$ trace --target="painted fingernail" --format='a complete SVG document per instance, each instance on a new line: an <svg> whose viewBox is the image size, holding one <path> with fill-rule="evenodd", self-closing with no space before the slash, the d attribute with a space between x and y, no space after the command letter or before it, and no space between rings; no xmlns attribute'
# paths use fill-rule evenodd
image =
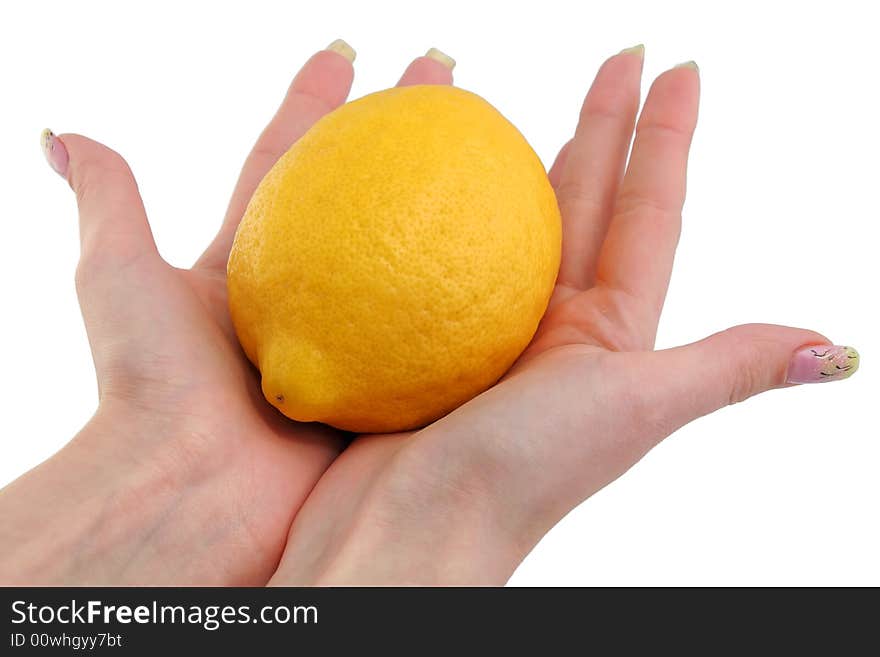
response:
<svg viewBox="0 0 880 657"><path fill-rule="evenodd" d="M426 52L425 56L438 62L450 70L454 69L456 62L454 59L441 51L432 47Z"/></svg>
<svg viewBox="0 0 880 657"><path fill-rule="evenodd" d="M785 382L798 384L827 382L847 378L857 370L859 365L859 354L854 348L846 346L826 345L812 345L798 350L792 355Z"/></svg>
<svg viewBox="0 0 880 657"><path fill-rule="evenodd" d="M68 152L62 141L49 129L44 129L41 134L41 147L48 163L60 176L66 177L69 159Z"/></svg>
<svg viewBox="0 0 880 657"><path fill-rule="evenodd" d="M690 60L676 65L674 68L686 68L691 69L699 73L699 67L695 61Z"/></svg>
<svg viewBox="0 0 880 657"><path fill-rule="evenodd" d="M342 56L351 63L353 63L356 57L356 51L345 41L341 39L337 39L327 46L326 50L334 52Z"/></svg>
<svg viewBox="0 0 880 657"><path fill-rule="evenodd" d="M622 55L627 54L636 55L640 57L640 58L644 58L645 50L644 44L638 44L638 45L623 49L618 54Z"/></svg>

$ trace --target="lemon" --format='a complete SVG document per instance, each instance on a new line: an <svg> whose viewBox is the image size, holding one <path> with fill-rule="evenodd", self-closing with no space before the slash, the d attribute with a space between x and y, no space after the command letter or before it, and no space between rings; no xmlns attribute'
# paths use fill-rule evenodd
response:
<svg viewBox="0 0 880 657"><path fill-rule="evenodd" d="M261 372L264 397L288 417L302 421L317 421L355 432L390 432L420 427L444 415L496 383L529 343L547 306L559 265L562 226L555 196L539 158L515 127L481 97L457 88L427 85L390 89L351 102L325 116L280 158L255 191L237 232L227 267L230 313L243 350Z"/></svg>

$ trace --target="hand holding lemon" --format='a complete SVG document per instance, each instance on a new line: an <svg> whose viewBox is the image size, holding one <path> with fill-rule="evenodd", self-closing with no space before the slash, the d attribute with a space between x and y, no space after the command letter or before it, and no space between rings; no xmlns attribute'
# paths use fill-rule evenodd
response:
<svg viewBox="0 0 880 657"><path fill-rule="evenodd" d="M344 105L353 77L354 50L339 40L309 59L245 163L219 234L193 269L171 268L159 256L133 175L121 156L84 136L43 134L45 157L78 195L81 244L77 288L99 381L99 408L84 430L60 452L1 491L0 582L106 584L502 583L545 532L574 506L619 476L676 427L725 405L791 383L838 380L855 372L859 355L810 331L767 325L738 326L685 347L652 350L679 234L688 152L697 117L699 75L692 62L670 69L655 79L638 120L643 47L629 48L604 62L584 103L574 136L547 174L523 137L484 100L450 85L452 60L434 50L412 62L396 88ZM358 432L409 431L351 436L327 425Z"/></svg>

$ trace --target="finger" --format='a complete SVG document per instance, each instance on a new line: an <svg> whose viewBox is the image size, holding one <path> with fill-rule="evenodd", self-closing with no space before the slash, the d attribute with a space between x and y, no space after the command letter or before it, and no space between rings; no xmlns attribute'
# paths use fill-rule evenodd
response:
<svg viewBox="0 0 880 657"><path fill-rule="evenodd" d="M352 64L356 55L354 50L343 41L337 40L326 49L313 55L293 80L280 107L255 144L243 167L220 230L214 240L196 264L197 267L224 269L235 231L258 184L279 158L321 117L344 103L350 90L354 74Z"/></svg>
<svg viewBox="0 0 880 657"><path fill-rule="evenodd" d="M639 119L629 164L615 207L614 216L601 252L598 268L598 278L602 284L625 293L645 308L645 334L653 340L669 281L675 249L679 238L682 208L684 201L688 154L697 118L699 91L699 76L695 64L689 63L677 67L663 74L654 82Z"/></svg>
<svg viewBox="0 0 880 657"><path fill-rule="evenodd" d="M452 84L453 79L452 72L456 64L455 60L435 48L430 48L425 56L415 59L408 67L396 86L408 86L420 84Z"/></svg>
<svg viewBox="0 0 880 657"><path fill-rule="evenodd" d="M130 355L136 351L129 348L132 343L143 345L142 334L154 332L159 318L150 315L150 297L161 278L169 270L157 251L138 189L130 168L121 156L109 148L82 136L71 134L57 136L47 130L43 132L42 145L49 164L67 180L76 195L79 212L81 253L76 272L76 287L99 381L99 393L113 387L111 372L121 372Z"/></svg>
<svg viewBox="0 0 880 657"><path fill-rule="evenodd" d="M640 46L626 50L607 60L600 69L584 101L575 135L566 156L565 166L559 173L557 195L563 219L563 248L559 279L560 283L580 289L591 287L594 281L596 261L612 214L614 202L623 173L638 106L644 49Z"/></svg>
<svg viewBox="0 0 880 657"><path fill-rule="evenodd" d="M657 420L648 424L662 427L662 432L669 433L698 417L765 391L797 383L816 383L840 380L854 374L859 364L858 352L850 347L831 345L825 337L812 331L773 325L751 324L732 328L687 346L642 354L638 372L640 395L646 400L645 406Z"/></svg>
<svg viewBox="0 0 880 657"><path fill-rule="evenodd" d="M562 173L565 167L572 142L570 139L559 151L553 164L548 172L548 179L555 190L558 187Z"/></svg>
<svg viewBox="0 0 880 657"><path fill-rule="evenodd" d="M50 130L44 130L41 140L44 153L51 167L65 178L75 193L78 205L81 246L81 266L99 267L110 273L143 258L160 260L136 183L128 164L119 154L103 145L85 137L73 134L54 135Z"/></svg>

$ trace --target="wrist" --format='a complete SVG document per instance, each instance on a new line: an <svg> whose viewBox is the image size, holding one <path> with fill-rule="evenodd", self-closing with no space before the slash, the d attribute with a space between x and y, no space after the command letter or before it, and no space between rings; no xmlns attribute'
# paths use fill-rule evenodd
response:
<svg viewBox="0 0 880 657"><path fill-rule="evenodd" d="M303 537L298 534L298 522L294 523L281 574L272 581L277 584L410 586L473 585L503 585L525 555L505 524L506 515L486 491L453 483L431 468L430 473L404 458L392 463L379 480L361 499L343 527L336 524L327 531L315 531L314 525L304 527ZM316 543L309 539L315 535L329 537L326 541ZM315 518L303 518L307 526Z"/></svg>
<svg viewBox="0 0 880 657"><path fill-rule="evenodd" d="M137 581L161 581L168 578L159 573L144 574L144 553L156 549L150 538L160 536L173 516L174 505L192 476L186 459L174 458L167 445L175 437L170 426L161 427L145 424L126 412L102 408L63 449L0 491L0 515L5 519L0 531L0 582L7 584L114 584Z"/></svg>

